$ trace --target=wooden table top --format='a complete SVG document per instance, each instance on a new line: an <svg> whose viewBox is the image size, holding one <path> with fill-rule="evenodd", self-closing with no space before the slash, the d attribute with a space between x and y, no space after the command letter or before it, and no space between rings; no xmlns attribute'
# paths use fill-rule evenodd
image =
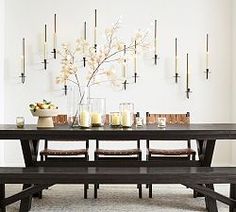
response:
<svg viewBox="0 0 236 212"><path fill-rule="evenodd" d="M172 140L195 139L236 139L236 124L219 123L215 124L191 124L169 125L165 128L158 128L157 125L144 125L143 127L121 128L112 128L108 126L96 128L83 129L77 128L72 128L66 125L60 126L56 126L55 128L47 129L37 129L36 125L25 125L25 127L21 129L16 127L16 125L0 125L0 139L39 139L62 140L83 140L87 139L116 140L127 140L146 139L167 140L174 139Z"/></svg>

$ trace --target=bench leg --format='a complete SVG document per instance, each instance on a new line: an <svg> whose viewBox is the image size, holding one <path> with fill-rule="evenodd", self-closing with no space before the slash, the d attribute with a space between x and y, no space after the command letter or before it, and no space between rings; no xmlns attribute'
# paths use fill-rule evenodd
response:
<svg viewBox="0 0 236 212"><path fill-rule="evenodd" d="M30 210L31 208L32 196L28 196L30 197L27 197L21 200L20 209L19 211L21 212L25 212ZM30 187L32 186L29 184L24 184L23 186L23 190Z"/></svg>
<svg viewBox="0 0 236 212"><path fill-rule="evenodd" d="M205 197L206 207L209 212L218 212L216 201L215 199L209 197ZM206 187L212 189L214 192L214 188L213 184L206 184Z"/></svg>
<svg viewBox="0 0 236 212"><path fill-rule="evenodd" d="M236 199L236 184L230 184L230 198L234 199L235 201ZM236 212L236 208L234 207L230 207L229 210L229 212Z"/></svg>
<svg viewBox="0 0 236 212"><path fill-rule="evenodd" d="M0 184L0 201L1 201L5 199L5 184ZM6 207L4 206L0 203L0 212L6 212Z"/></svg>

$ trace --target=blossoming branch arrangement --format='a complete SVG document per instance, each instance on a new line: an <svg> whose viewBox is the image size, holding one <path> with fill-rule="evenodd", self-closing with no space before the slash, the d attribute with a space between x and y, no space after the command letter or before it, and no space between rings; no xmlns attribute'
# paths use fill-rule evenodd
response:
<svg viewBox="0 0 236 212"><path fill-rule="evenodd" d="M68 82L69 82L78 86L80 95L82 98L83 94L81 88L82 86L91 87L91 86L103 83L111 83L112 86L119 87L123 84L128 82L128 76L127 63L129 59L133 59L134 65L134 73L137 76L136 64L137 60L137 53L143 51L149 47L149 44L147 40L148 36L148 32L144 33L139 31L132 37L130 42L127 44L118 37L118 32L120 28L120 24L119 21L109 28L105 30L105 41L103 45L98 45L95 49L93 44L89 43L86 39L86 37L80 38L76 41L76 45L72 46L66 43L62 44L62 50L58 51L58 53L62 58L62 68L60 74L57 78L57 83L63 83L66 87ZM115 69L115 64L118 68Z"/></svg>

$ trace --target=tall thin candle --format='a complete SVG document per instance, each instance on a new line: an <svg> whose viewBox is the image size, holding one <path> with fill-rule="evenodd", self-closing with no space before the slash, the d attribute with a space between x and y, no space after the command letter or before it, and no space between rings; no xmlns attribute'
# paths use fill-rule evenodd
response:
<svg viewBox="0 0 236 212"><path fill-rule="evenodd" d="M188 53L187 56L187 72L186 85L187 93L189 89L189 68L188 65L189 67L188 62L189 62L188 59Z"/></svg>
<svg viewBox="0 0 236 212"><path fill-rule="evenodd" d="M134 73L138 74L137 73L137 42L135 39L134 50Z"/></svg>
<svg viewBox="0 0 236 212"><path fill-rule="evenodd" d="M56 52L57 46L57 16L58 15L54 14L54 26L53 41L53 52L52 52L54 55L54 59L56 59L56 54L57 50Z"/></svg>
<svg viewBox="0 0 236 212"><path fill-rule="evenodd" d="M176 37L175 40L175 74L178 74L178 41Z"/></svg>
<svg viewBox="0 0 236 212"><path fill-rule="evenodd" d="M25 44L25 38L23 38L22 43L22 73L25 77L26 65L26 59Z"/></svg>
<svg viewBox="0 0 236 212"><path fill-rule="evenodd" d="M126 45L124 45L124 49L123 52L124 50L124 54L123 67L123 76L126 81L127 79L126 66Z"/></svg>
<svg viewBox="0 0 236 212"><path fill-rule="evenodd" d="M45 23L44 32L44 59L47 59L47 26Z"/></svg>
<svg viewBox="0 0 236 212"><path fill-rule="evenodd" d="M209 36L207 33L206 38L206 79L210 78L209 77Z"/></svg>
<svg viewBox="0 0 236 212"><path fill-rule="evenodd" d="M84 23L84 40L88 39L87 38L87 30L86 27L87 29L86 24L86 20Z"/></svg>
<svg viewBox="0 0 236 212"><path fill-rule="evenodd" d="M154 31L154 64L157 65L157 58L158 60L157 56L158 58L157 53L157 20L155 20Z"/></svg>

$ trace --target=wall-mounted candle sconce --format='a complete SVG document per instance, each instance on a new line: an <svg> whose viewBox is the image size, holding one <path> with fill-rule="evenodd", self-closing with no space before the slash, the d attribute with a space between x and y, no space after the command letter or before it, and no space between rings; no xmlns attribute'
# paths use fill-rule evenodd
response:
<svg viewBox="0 0 236 212"><path fill-rule="evenodd" d="M158 55L158 47L157 32L157 20L155 20L154 29L154 63L156 66L159 58Z"/></svg>
<svg viewBox="0 0 236 212"><path fill-rule="evenodd" d="M47 47L48 49L47 42L47 26L45 23L44 30L44 37L43 52L43 58L44 70L48 69L47 68L48 60L47 61L48 55Z"/></svg>
<svg viewBox="0 0 236 212"><path fill-rule="evenodd" d="M210 74L209 67L209 36L207 33L206 38L206 72L205 70L206 75L206 79L209 79L209 72Z"/></svg>
<svg viewBox="0 0 236 212"><path fill-rule="evenodd" d="M179 39L175 38L175 77L174 75L175 79L175 83L178 83L178 78L180 77L178 71L178 40Z"/></svg>
<svg viewBox="0 0 236 212"><path fill-rule="evenodd" d="M86 20L84 23L84 41L86 41L87 37L87 30L86 27L87 29L86 24ZM86 61L85 52L85 48L83 45L83 56L84 54L83 59L83 66L86 67Z"/></svg>
<svg viewBox="0 0 236 212"><path fill-rule="evenodd" d="M187 67L186 82L186 93L187 99L189 99L191 91L189 84L190 84L189 81L190 83L189 78L189 74L190 76L189 71L189 55L187 52Z"/></svg>
<svg viewBox="0 0 236 212"><path fill-rule="evenodd" d="M55 60L57 57L57 16L58 15L54 14L54 25L53 40L53 48L52 53Z"/></svg>
<svg viewBox="0 0 236 212"><path fill-rule="evenodd" d="M134 83L138 82L137 81L138 76L137 71L137 42L135 39L134 48L134 77L133 75L134 79Z"/></svg>
<svg viewBox="0 0 236 212"><path fill-rule="evenodd" d="M124 90L128 89L127 88L128 81L127 80L127 65L126 50L126 45L124 45L123 54L124 52L123 61L123 74L124 80L123 84L124 86Z"/></svg>
<svg viewBox="0 0 236 212"><path fill-rule="evenodd" d="M21 74L20 76L22 84L26 83L25 82L26 74L25 76L26 68L26 58L25 43L25 38L23 38L22 41L22 53L21 62L22 68L21 66L22 71L21 69Z"/></svg>
<svg viewBox="0 0 236 212"><path fill-rule="evenodd" d="M94 25L95 23L94 30L94 48L96 53L97 51L97 9L95 9L95 20Z"/></svg>

